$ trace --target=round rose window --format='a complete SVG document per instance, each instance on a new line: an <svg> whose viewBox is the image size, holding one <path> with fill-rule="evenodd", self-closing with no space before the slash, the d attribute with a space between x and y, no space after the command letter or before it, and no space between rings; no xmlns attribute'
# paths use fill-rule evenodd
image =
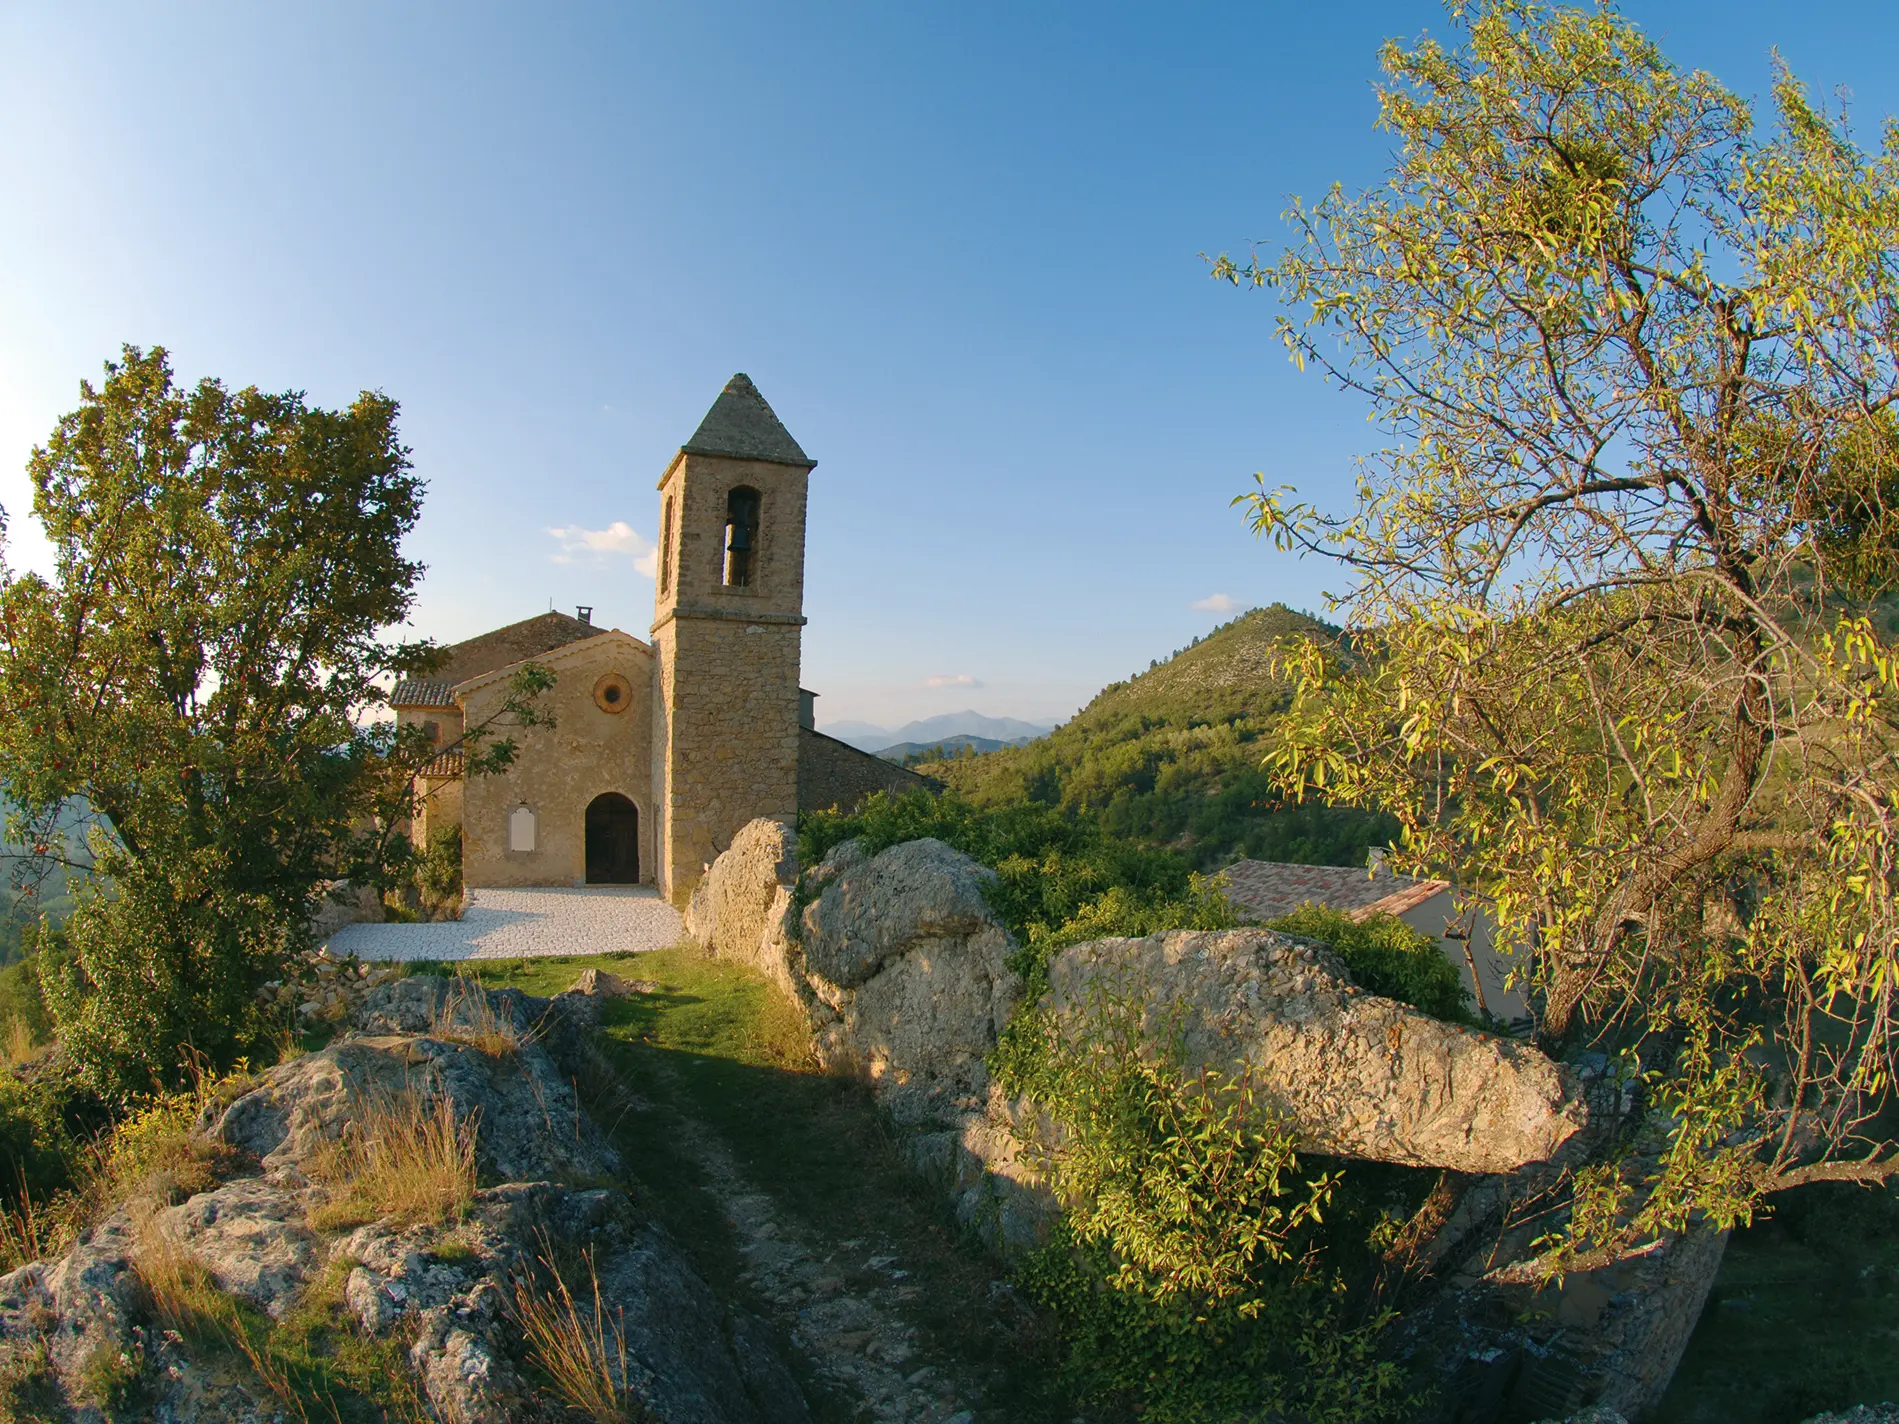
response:
<svg viewBox="0 0 1899 1424"><path fill-rule="evenodd" d="M610 714L618 714L627 710L632 701L632 687L626 678L618 673L607 673L597 681L593 690L594 700L601 710Z"/></svg>

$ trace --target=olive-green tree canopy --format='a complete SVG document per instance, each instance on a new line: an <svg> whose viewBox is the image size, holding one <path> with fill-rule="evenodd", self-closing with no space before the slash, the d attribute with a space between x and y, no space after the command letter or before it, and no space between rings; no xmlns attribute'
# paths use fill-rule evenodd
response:
<svg viewBox="0 0 1899 1424"><path fill-rule="evenodd" d="M1385 46L1380 121L1397 142L1384 185L1291 208L1295 239L1281 255L1217 263L1216 275L1273 290L1289 307L1278 328L1295 359L1369 399L1387 446L1364 460L1353 508L1322 512L1265 483L1247 497L1255 527L1285 548L1335 557L1351 572L1338 602L1356 635L1349 663L1310 647L1294 655L1303 688L1273 764L1287 789L1398 814L1410 867L1449 875L1486 904L1539 1008L1538 1038L1553 1049L1597 1042L1640 1065L1635 1152L1612 1142L1576 1180L1574 1231L1550 1262L1560 1267L1682 1225L1697 1208L1724 1222L1744 1218L1762 1194L1815 1178L1884 1180L1899 1164L1875 1117L1892 1097L1894 981L1899 980L1899 661L1885 607L1899 552L1899 124L1869 152L1783 68L1775 74L1770 127L1706 73L1682 71L1613 9L1554 9L1509 2L1451 6L1451 41Z"/></svg>
<svg viewBox="0 0 1899 1424"><path fill-rule="evenodd" d="M51 578L0 567L0 772L24 822L81 803L104 823L94 839L98 871L67 928L63 969L47 983L62 1043L94 1088L113 1093L175 1076L183 1045L217 1057L253 1029L253 989L299 934L317 882L345 864L377 781L363 771L392 748L359 721L361 710L382 700L377 680L426 656L421 646L385 644L378 635L406 617L422 567L401 552L424 493L396 432L396 402L369 392L341 412L310 407L300 394L228 389L214 380L176 388L165 351L128 348L30 459L35 514L54 550ZM25 824L8 839L34 839Z"/></svg>

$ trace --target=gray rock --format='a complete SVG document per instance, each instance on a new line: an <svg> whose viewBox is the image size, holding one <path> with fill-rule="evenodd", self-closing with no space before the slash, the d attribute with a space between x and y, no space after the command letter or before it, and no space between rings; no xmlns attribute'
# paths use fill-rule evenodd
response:
<svg viewBox="0 0 1899 1424"><path fill-rule="evenodd" d="M959 940L999 926L983 895L984 885L995 881L995 873L932 837L895 845L873 858L834 866L836 872L803 914L803 949L808 970L842 989L855 989L867 982L888 961L921 942Z"/></svg>
<svg viewBox="0 0 1899 1424"><path fill-rule="evenodd" d="M260 1178L247 1178L226 1184L158 1214L156 1223L210 1273L221 1289L249 1300L275 1318L281 1318L311 1270L321 1263L319 1239L306 1225L307 1206L304 1193L286 1190Z"/></svg>
<svg viewBox="0 0 1899 1424"><path fill-rule="evenodd" d="M1883 1403L1878 1405L1857 1405L1845 1411L1812 1416L1802 1424L1899 1424L1899 1405Z"/></svg>
<svg viewBox="0 0 1899 1424"><path fill-rule="evenodd" d="M788 825L773 819L760 817L743 826L692 893L685 918L687 931L710 955L753 965L770 973L773 953L765 948L771 929L779 924L789 903L789 890L798 878L796 835Z"/></svg>
<svg viewBox="0 0 1899 1424"><path fill-rule="evenodd" d="M1267 930L1176 931L1139 939L1109 939L1071 947L1053 958L1045 1006L1057 1024L1078 1033L1091 1032L1101 1005L1116 1001L1144 1005L1143 1040L1149 1052L1177 1039L1189 1072L1212 1067L1229 1080L1248 1073L1267 1104L1291 1126L1303 1150L1474 1173L1506 1171L1549 1159L1586 1121L1582 1083L1529 1045L1441 1022L1398 1002L1364 993L1329 951Z"/></svg>
<svg viewBox="0 0 1899 1424"><path fill-rule="evenodd" d="M446 1093L459 1119L479 1114L478 1157L484 1172L505 1180L602 1177L618 1170L618 1156L579 1106L571 1082L541 1044L528 1040L511 1052L492 1057L471 1044L421 1036L430 1023L429 1003L441 1006L449 981L421 975L372 990L366 1017L379 1028L418 1022L420 1027L341 1041L266 1072L258 1087L200 1125L208 1135L260 1158L267 1176L301 1185L314 1152L337 1138L364 1099L414 1093L427 1105ZM497 993L500 1006L526 1016L528 1010Z"/></svg>
<svg viewBox="0 0 1899 1424"><path fill-rule="evenodd" d="M565 994L614 998L654 992L658 987L655 981L625 979L610 972L591 967L581 972Z"/></svg>

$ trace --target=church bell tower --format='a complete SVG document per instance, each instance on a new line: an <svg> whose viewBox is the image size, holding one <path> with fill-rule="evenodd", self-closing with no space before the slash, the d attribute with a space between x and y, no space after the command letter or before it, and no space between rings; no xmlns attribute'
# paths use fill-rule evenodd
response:
<svg viewBox="0 0 1899 1424"><path fill-rule="evenodd" d="M660 480L661 520L652 644L657 662L653 744L659 886L674 903L682 903L709 864L745 823L760 816L790 820L796 816L804 543L810 461L745 374L737 374L725 387L690 440L680 448Z"/></svg>

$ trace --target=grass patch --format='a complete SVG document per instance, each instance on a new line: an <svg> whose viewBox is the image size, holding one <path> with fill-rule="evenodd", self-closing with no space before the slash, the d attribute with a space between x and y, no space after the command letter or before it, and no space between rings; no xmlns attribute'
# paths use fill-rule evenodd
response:
<svg viewBox="0 0 1899 1424"><path fill-rule="evenodd" d="M46 1341L41 1337L0 1367L0 1424L41 1424L70 1417L62 1402L56 1373Z"/></svg>
<svg viewBox="0 0 1899 1424"><path fill-rule="evenodd" d="M402 1226L461 1217L471 1203L476 1184L476 1114L458 1120L446 1094L427 1107L412 1091L397 1095L370 1095L361 1100L348 1130L313 1159L311 1174L330 1188L329 1199L309 1213L312 1228L327 1231L385 1219Z"/></svg>
<svg viewBox="0 0 1899 1424"><path fill-rule="evenodd" d="M407 1361L407 1342L395 1336L377 1340L357 1332L342 1300L351 1261L337 1260L308 1285L281 1323L275 1323L246 1301L222 1291L211 1276L154 1217L142 1224L134 1265L156 1320L177 1333L199 1354L211 1353L248 1369L258 1385L283 1408L277 1417L305 1424L423 1424L429 1417Z"/></svg>

